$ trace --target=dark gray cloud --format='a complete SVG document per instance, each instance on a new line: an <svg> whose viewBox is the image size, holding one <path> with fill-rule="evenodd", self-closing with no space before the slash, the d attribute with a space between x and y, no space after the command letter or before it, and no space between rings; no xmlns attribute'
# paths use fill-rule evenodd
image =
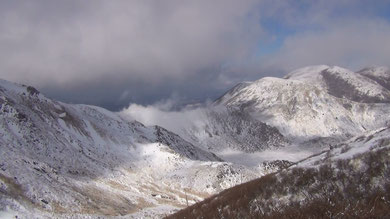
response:
<svg viewBox="0 0 390 219"><path fill-rule="evenodd" d="M372 64L387 64L389 55L389 24L387 15L383 11L389 4L384 1L367 2L363 0L320 0L316 1L270 0L201 0L193 1L171 0L162 1L154 0L111 1L95 0L71 0L63 1L41 0L31 1L25 0L15 1L0 1L0 77L12 81L31 84L37 87L49 96L69 102L93 104L99 105L112 109L119 109L132 102L148 104L175 96L181 101L203 100L207 98L215 98L237 82L245 80L253 80L266 75L281 76L288 70L305 65L322 63L356 67ZM273 44L276 38L282 41L271 52L259 45ZM265 51L266 56L258 56L259 52Z"/></svg>
<svg viewBox="0 0 390 219"><path fill-rule="evenodd" d="M260 26L255 22L257 18L255 1L214 0L184 1L179 0L153 1L136 0L130 1L104 1L100 0L74 1L49 1L40 0L34 1L1 1L0 6L0 77L14 81L32 84L46 91L50 95L77 102L86 101L91 103L116 105L116 98L123 103L130 100L124 92L131 93L133 98L157 99L148 92L153 92L157 98L177 89L182 92L179 83L210 83L208 74L220 74L213 69L218 69L225 63L235 60L245 59L261 33ZM99 87L106 92L96 91L99 96L92 95ZM70 91L69 95L61 93ZM73 96L76 90L79 95ZM202 76L206 79L197 79Z"/></svg>
<svg viewBox="0 0 390 219"><path fill-rule="evenodd" d="M102 106L111 110L118 110L128 106L131 103L136 103L146 105L168 99L173 100L178 104L202 102L207 98L214 99L218 98L233 82L218 82L222 80L218 78L220 74L211 74L220 70L216 69L214 70L208 70L212 73L201 73L189 75L182 79L178 79L173 76L166 77L166 80L153 83L147 80L134 80L130 77L117 78L110 76L104 78L100 78L90 82L69 84L67 87L50 86L46 85L40 90L50 96L71 103L80 103L97 105Z"/></svg>

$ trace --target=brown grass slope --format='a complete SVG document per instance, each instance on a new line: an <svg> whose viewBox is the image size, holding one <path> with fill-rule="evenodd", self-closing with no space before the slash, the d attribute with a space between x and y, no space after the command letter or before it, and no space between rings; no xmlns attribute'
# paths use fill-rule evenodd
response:
<svg viewBox="0 0 390 219"><path fill-rule="evenodd" d="M390 218L390 148L383 148L377 150L355 155L352 159L329 161L315 168L303 168L297 167L284 170L278 173L270 174L255 180L245 183L224 191L216 195L167 217L171 219L178 218L259 218L374 218Z"/></svg>

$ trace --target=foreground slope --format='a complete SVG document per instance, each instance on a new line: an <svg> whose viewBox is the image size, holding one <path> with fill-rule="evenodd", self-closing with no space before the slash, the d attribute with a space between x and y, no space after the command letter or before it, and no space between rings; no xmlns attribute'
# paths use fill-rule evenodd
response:
<svg viewBox="0 0 390 219"><path fill-rule="evenodd" d="M386 218L390 217L390 137L390 128L386 127L349 140L340 144L329 150L324 151L301 161L280 172L267 175L258 179L232 188L176 213L167 218Z"/></svg>
<svg viewBox="0 0 390 219"><path fill-rule="evenodd" d="M214 154L201 149L186 141L176 134L157 126L147 127L136 121L128 122L116 114L95 106L63 104L45 97L32 87L19 85L1 80L0 87L0 211L15 211L18 216L36 215L38 217L97 216L115 216L135 214L135 217L165 213L185 206L187 201L193 203L221 190L259 175L241 166L223 162Z"/></svg>

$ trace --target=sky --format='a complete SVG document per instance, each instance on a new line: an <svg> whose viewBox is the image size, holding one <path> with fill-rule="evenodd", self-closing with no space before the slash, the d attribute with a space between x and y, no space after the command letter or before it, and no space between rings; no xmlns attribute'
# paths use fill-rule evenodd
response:
<svg viewBox="0 0 390 219"><path fill-rule="evenodd" d="M55 0L0 0L0 78L34 86L47 96L66 102L98 105L113 110L118 111L132 104L148 105L168 101L183 104L213 100L240 81L255 80L265 76L281 77L290 71L304 66L321 64L336 65L354 70L369 66L390 65L390 0L195 0L120 0L114 1L92 0Z"/></svg>

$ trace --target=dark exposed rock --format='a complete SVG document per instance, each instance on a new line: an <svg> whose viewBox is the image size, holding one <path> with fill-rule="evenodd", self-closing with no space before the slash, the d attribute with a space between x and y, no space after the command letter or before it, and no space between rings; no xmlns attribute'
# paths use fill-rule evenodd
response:
<svg viewBox="0 0 390 219"><path fill-rule="evenodd" d="M15 116L20 122L25 121L27 121L27 116L24 114L20 112L18 112Z"/></svg>
<svg viewBox="0 0 390 219"><path fill-rule="evenodd" d="M36 96L40 94L40 92L35 88L31 86L27 86L27 93L28 91L29 95L34 96Z"/></svg>

